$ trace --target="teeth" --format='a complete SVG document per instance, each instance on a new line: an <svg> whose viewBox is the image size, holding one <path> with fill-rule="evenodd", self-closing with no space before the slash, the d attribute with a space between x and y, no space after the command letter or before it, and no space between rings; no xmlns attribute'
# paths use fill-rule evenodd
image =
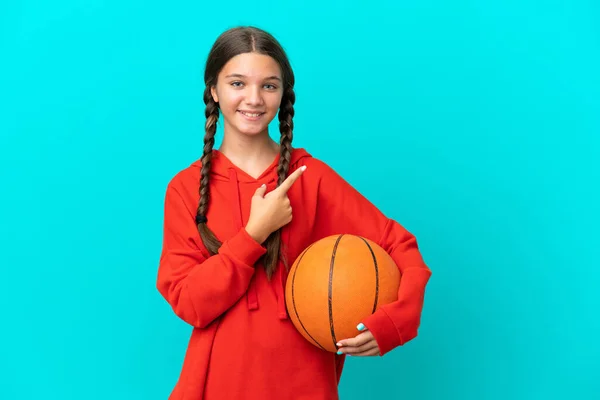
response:
<svg viewBox="0 0 600 400"><path fill-rule="evenodd" d="M240 112L243 114L250 117L257 117L261 115L261 113L255 113L249 114L251 113Z"/></svg>

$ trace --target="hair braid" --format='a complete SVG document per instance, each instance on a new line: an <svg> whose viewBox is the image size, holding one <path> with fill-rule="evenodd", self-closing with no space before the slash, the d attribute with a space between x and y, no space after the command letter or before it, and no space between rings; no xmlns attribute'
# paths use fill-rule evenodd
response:
<svg viewBox="0 0 600 400"><path fill-rule="evenodd" d="M280 186L287 177L291 160L293 133L293 123L295 96L294 91L292 87L288 87L284 92L279 112L280 146L280 157L277 169L278 177L278 182L277 186ZM267 252L264 256L264 263L267 276L270 278L277 265L278 259L280 256L287 270L289 267L285 254L281 249L282 245L281 234L282 230L280 228L269 236L265 244Z"/></svg>
<svg viewBox="0 0 600 400"><path fill-rule="evenodd" d="M221 245L221 243L207 225L206 220L206 215L210 201L209 178L211 166L212 152L215 140L214 137L216 133L217 123L219 115L219 109L217 104L212 97L210 87L207 86L204 93L204 103L206 104L205 113L206 119L203 154L201 160L201 168L199 192L200 196L196 219L198 230L204 243L211 255L216 254Z"/></svg>

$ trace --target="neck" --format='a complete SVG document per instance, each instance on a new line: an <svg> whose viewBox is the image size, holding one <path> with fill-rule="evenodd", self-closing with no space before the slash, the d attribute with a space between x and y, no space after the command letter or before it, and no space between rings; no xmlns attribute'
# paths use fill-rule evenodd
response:
<svg viewBox="0 0 600 400"><path fill-rule="evenodd" d="M275 157L279 152L279 144L270 138L267 130L259 135L251 136L226 132L221 145L218 150L231 159L241 159L249 161Z"/></svg>

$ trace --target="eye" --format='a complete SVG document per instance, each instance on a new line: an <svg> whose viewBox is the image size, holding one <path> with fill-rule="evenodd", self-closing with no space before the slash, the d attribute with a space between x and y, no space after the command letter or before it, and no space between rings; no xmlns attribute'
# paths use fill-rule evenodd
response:
<svg viewBox="0 0 600 400"><path fill-rule="evenodd" d="M235 82L231 82L230 85L234 87L239 87L244 84L240 81L233 81Z"/></svg>
<svg viewBox="0 0 600 400"><path fill-rule="evenodd" d="M272 84L266 84L264 85L267 89L272 90L276 90L277 88L277 86Z"/></svg>

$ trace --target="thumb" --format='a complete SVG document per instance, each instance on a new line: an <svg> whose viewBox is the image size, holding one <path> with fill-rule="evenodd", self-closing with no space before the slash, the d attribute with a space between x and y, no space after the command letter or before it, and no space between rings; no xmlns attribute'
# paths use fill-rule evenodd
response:
<svg viewBox="0 0 600 400"><path fill-rule="evenodd" d="M266 185L264 184L257 188L254 195L257 196L264 197L266 190Z"/></svg>

